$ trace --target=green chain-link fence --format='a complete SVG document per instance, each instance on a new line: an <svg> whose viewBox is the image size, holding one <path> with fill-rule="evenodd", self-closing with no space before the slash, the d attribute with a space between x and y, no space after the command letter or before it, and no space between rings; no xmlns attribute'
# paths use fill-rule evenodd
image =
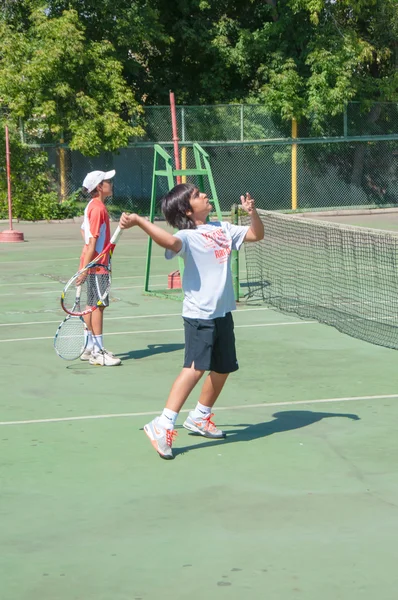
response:
<svg viewBox="0 0 398 600"><path fill-rule="evenodd" d="M292 208L292 186L297 185L297 209L302 210L398 206L398 105L392 103L378 104L365 108L356 103L350 103L344 113L319 122L317 116L299 123L297 129L297 139L292 138L292 124L283 122L258 105L177 106L177 120L180 148L187 147L187 167L191 166L190 149L193 141L198 141L209 154L214 178L222 211L228 211L242 192L249 191L256 198L258 207L270 210L288 210ZM94 169L106 170L114 168L117 172L111 209L116 213L123 209L148 213L151 188L153 157L153 142L161 143L169 153L173 155L170 106L146 107L143 124L146 134L142 139L132 141L131 145L114 153L104 153L94 159L55 144L41 146L47 152L61 198L66 198L80 190L85 173ZM292 150L297 147L297 161L295 166ZM167 190L158 189L159 196ZM291 176L297 168L297 177Z"/></svg>

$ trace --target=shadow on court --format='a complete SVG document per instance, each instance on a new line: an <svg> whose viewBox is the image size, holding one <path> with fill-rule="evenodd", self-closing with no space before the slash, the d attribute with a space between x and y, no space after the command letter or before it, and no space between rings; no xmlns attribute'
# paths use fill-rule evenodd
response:
<svg viewBox="0 0 398 600"><path fill-rule="evenodd" d="M181 343L179 344L149 344L146 348L138 350L131 351L124 353L117 353L117 357L121 359L122 361L143 359L157 354L161 354L168 353L184 349L185 345Z"/></svg>
<svg viewBox="0 0 398 600"><path fill-rule="evenodd" d="M259 439L276 433L280 433L302 428L318 422L326 418L331 418L335 417L346 418L353 420L360 420L357 414L343 413L332 413L295 410L278 412L273 414L274 420L255 424L237 424L238 429L231 429L227 430L227 437L219 440L210 440L197 444L173 449L175 456L189 451L216 445L220 446L226 444L238 442L247 442ZM198 438L200 435L193 434L189 434Z"/></svg>

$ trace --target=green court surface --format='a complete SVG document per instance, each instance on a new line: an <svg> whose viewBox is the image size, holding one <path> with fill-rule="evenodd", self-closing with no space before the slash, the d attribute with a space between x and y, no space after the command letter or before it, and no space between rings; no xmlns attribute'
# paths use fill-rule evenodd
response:
<svg viewBox="0 0 398 600"><path fill-rule="evenodd" d="M121 367L101 368L78 361L67 363L57 357L52 346L54 333L63 315L58 303L62 284L75 270L82 243L78 224L21 224L17 228L25 233L25 244L0 244L0 353L1 385L0 414L0 600L186 600L218 599L393 600L397 595L396 543L398 524L398 480L396 438L398 418L397 352L348 337L329 327L242 302L234 315L240 370L232 375L215 409L215 422L229 433L225 440L217 441L194 437L181 427L185 414L180 415L174 462L159 459L141 428L160 411L183 360L183 336L180 303L142 295L146 242L141 230L125 231L114 253L112 302L105 315L105 345L124 360ZM168 273L178 266L164 260L162 249L154 247L153 280L158 287L165 287ZM187 402L186 411L193 407L199 395L199 387ZM360 215L354 222L383 228ZM386 213L384 222L394 223Z"/></svg>

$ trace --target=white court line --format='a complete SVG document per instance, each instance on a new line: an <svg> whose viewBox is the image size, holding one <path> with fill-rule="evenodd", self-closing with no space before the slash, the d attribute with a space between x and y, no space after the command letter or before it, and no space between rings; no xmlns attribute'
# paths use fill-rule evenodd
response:
<svg viewBox="0 0 398 600"><path fill-rule="evenodd" d="M317 321L293 321L289 322L269 323L262 324L240 325L235 324L235 328L271 327L311 324L320 325ZM183 328L175 328L171 329L162 329L152 330L134 331L112 332L106 332L106 337L110 336L134 334L148 334L155 333L178 332L183 331ZM54 336L44 336L42 337L20 338L6 339L0 340L0 343L25 341L29 341L52 340Z"/></svg>
<svg viewBox="0 0 398 600"><path fill-rule="evenodd" d="M58 257L50 259L25 260L5 261L0 261L0 265L10 264L15 265L31 263L41 263L56 262L60 264L66 261L77 261L78 263L79 258L75 256L73 257L65 257L67 258ZM148 257L145 255L136 255L132 254L128 256L124 256L118 255L118 260L121 259L131 260L140 259L145 259ZM152 254L152 258L160 258L164 259L164 254L156 255Z"/></svg>
<svg viewBox="0 0 398 600"><path fill-rule="evenodd" d="M111 317L107 317L106 320L109 321L113 320L115 321L122 320L143 319L152 318L167 317L182 316L180 311L179 313L165 313L159 314L137 315L125 316ZM31 325L55 324L59 324L59 320L54 320L50 321L38 321L30 322L10 323L6 323L0 324L0 327L20 326ZM273 310L267 307L263 307L259 308L237 309L234 314L238 314L243 312L264 311Z"/></svg>
<svg viewBox="0 0 398 600"><path fill-rule="evenodd" d="M48 280L47 278L43 280L36 280L36 282L14 283L0 283L1 288L5 287L22 286L35 286L52 285L56 284L57 285L61 285L63 284L59 281L55 280Z"/></svg>
<svg viewBox="0 0 398 600"><path fill-rule="evenodd" d="M106 321L115 320L122 320L143 319L161 317L168 317L181 316L181 312L177 313L155 314L133 316L107 317ZM15 323L0 324L0 327L17 326L35 325L52 324L59 324L59 320L53 320L49 321L46 321ZM62 315L59 316L62 318Z"/></svg>
<svg viewBox="0 0 398 600"><path fill-rule="evenodd" d="M5 287L22 286L36 286L51 285L55 284L58 285L62 285L62 282L55 280L51 280L44 274L38 274L38 277L44 277L43 281L42 279L34 281L36 282L12 283L0 283L1 288ZM113 276L112 281L122 280L129 279L144 279L146 275L138 275L134 276ZM151 275L151 279L158 278L166 278L168 274L162 274L158 275Z"/></svg>
<svg viewBox="0 0 398 600"><path fill-rule="evenodd" d="M222 411L226 411L241 410L285 406L308 405L317 404L338 403L373 400L393 399L398 398L398 394L393 394L389 395L377 395L369 396L347 397L309 400L280 402L268 403L250 404L222 407L224 406L217 406L217 412ZM31 424L47 423L71 421L92 420L116 418L137 417L159 415L159 410L153 411L129 413L118 413L98 415L88 415L72 417L67 417L40 419L13 421L8 421L0 422L0 426L12 425ZM188 413L191 409L182 409L180 413Z"/></svg>
<svg viewBox="0 0 398 600"><path fill-rule="evenodd" d="M50 290L46 291L29 291L20 293L19 295L41 295L56 294L60 295L60 290ZM112 291L118 290L141 289L143 286L143 284L138 285L123 287L112 287ZM150 287L156 288L159 287L161 288L166 286L163 284L154 284ZM0 294L0 297L9 296L15 296L15 293L7 293L3 294Z"/></svg>

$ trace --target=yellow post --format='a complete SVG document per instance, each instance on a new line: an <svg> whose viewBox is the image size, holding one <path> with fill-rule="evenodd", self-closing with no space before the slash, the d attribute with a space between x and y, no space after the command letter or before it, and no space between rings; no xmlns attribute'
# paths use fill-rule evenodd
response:
<svg viewBox="0 0 398 600"><path fill-rule="evenodd" d="M187 147L183 147L181 151L181 161L182 165L181 165L183 170L186 169ZM182 180L181 178L182 183L186 183L186 176L182 176Z"/></svg>
<svg viewBox="0 0 398 600"><path fill-rule="evenodd" d="M291 202L292 210L297 210L297 144L293 142L292 147L292 166L291 171L292 175L291 186ZM296 119L292 119L292 138L295 139L297 138L297 123Z"/></svg>
<svg viewBox="0 0 398 600"><path fill-rule="evenodd" d="M59 151L60 163L60 189L61 201L65 200L66 196L67 196L66 187L66 162L65 149L61 146ZM65 143L63 137L60 141L61 144Z"/></svg>

